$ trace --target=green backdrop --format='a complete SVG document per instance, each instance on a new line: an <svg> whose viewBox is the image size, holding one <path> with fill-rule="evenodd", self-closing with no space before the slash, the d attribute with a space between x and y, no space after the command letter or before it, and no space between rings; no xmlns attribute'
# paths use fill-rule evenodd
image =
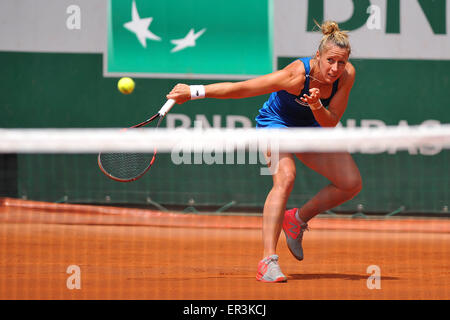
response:
<svg viewBox="0 0 450 320"><path fill-rule="evenodd" d="M130 95L121 95L116 88L117 78L103 78L101 54L67 54L0 52L0 57L3 63L0 91L1 128L90 127L122 127L142 121L165 101L165 95L176 83L207 84L213 81L187 80L136 79L136 91ZM260 165L174 165L167 154L158 156L155 167L140 181L124 184L109 180L98 170L95 155L36 155L20 154L13 162L17 164L17 187L16 196L36 200L90 203L113 203L144 204L155 201L164 205L209 205L219 207L235 200L235 207L262 207L266 196L271 187L271 176L259 176ZM378 119L389 125L397 125L402 119L411 124L420 124L428 119L450 124L450 112L448 108L448 94L444 88L449 88L450 61L356 60L351 60L357 71L357 77L348 108L342 120L344 125L353 118L358 126L363 119ZM365 212L389 212L404 206L406 212L436 213L444 211L449 202L449 150L433 155L412 155L407 152L354 155L363 177L363 191L354 199L335 209L339 211L355 212L358 205L362 203ZM240 100L207 100L193 101L178 107L171 112L187 114L193 120L196 114L205 114L211 123L213 115L243 115L253 120L267 96ZM327 183L325 179L298 163L297 181L287 206L299 206ZM281 58L278 65L285 66L293 58Z"/></svg>

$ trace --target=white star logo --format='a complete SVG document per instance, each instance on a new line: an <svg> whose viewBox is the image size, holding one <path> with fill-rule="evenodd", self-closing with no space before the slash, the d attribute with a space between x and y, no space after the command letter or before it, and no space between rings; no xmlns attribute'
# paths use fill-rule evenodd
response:
<svg viewBox="0 0 450 320"><path fill-rule="evenodd" d="M146 48L146 39L158 41L162 39L148 30L148 29L153 19L152 17L140 19L137 9L135 1L133 1L132 10L132 21L125 23L124 26L125 28L134 33L135 33L138 39L144 48Z"/></svg>
<svg viewBox="0 0 450 320"><path fill-rule="evenodd" d="M194 29L191 29L187 35L182 39L171 40L172 43L176 45L171 51L171 53L173 53L184 49L188 47L195 47L196 43L196 40L206 31L206 27L200 31L194 34Z"/></svg>

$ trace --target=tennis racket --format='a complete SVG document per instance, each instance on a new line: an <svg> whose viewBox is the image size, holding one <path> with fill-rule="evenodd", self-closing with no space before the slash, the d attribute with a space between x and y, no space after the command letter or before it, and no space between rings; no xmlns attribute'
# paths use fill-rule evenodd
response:
<svg viewBox="0 0 450 320"><path fill-rule="evenodd" d="M100 153L98 156L98 165L101 171L108 177L116 181L123 182L129 182L134 181L142 177L150 168L154 163L157 151L155 147L154 153ZM157 113L145 121L131 127L132 128L137 128L145 126L152 122L157 121L156 127L158 127L166 115L174 105L175 103L174 99L169 99Z"/></svg>

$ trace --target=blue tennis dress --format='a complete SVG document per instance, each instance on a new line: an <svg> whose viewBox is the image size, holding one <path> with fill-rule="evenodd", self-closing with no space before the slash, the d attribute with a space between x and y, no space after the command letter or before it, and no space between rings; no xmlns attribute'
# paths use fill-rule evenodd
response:
<svg viewBox="0 0 450 320"><path fill-rule="evenodd" d="M304 64L306 77L303 89L299 96L291 94L284 90L273 92L263 106L259 111L259 115L255 119L257 128L276 128L299 127L320 127L319 123L315 120L312 110L299 98L305 94L309 94L309 87L310 79L309 75L310 71L310 63L311 57L301 58L300 59ZM324 107L328 107L331 100L337 91L339 79L333 83L332 93L330 97L326 99L320 99Z"/></svg>

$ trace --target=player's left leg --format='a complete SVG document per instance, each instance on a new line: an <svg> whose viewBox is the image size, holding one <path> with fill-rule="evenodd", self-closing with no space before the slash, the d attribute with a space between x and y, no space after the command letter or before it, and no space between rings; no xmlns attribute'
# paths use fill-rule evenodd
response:
<svg viewBox="0 0 450 320"><path fill-rule="evenodd" d="M360 191L362 187L362 179L358 168L350 154L346 152L341 152L337 153L302 153L296 154L297 158L310 168L328 179L331 183L316 194L316 195L300 208L299 212L299 216L303 222L307 223L311 219L318 214L335 207L355 197Z"/></svg>
<svg viewBox="0 0 450 320"><path fill-rule="evenodd" d="M331 183L320 191L310 200L299 209L295 208L285 212L283 223L283 228L289 249L296 259L303 260L303 250L302 246L303 234L308 227L307 222L318 214L327 210L333 208L354 197L361 190L362 184L360 173L350 154L348 153L300 153L296 155L305 165L329 179Z"/></svg>

